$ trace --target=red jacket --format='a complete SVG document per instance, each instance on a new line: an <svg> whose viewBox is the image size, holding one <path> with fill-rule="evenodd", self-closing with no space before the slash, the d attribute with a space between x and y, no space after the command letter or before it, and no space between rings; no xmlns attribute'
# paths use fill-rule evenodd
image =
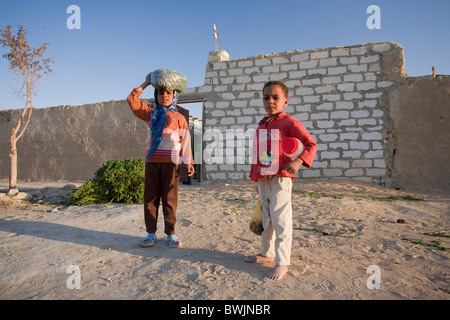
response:
<svg viewBox="0 0 450 320"><path fill-rule="evenodd" d="M269 175L280 175L294 179L296 175L285 172L284 168L288 163L292 161L289 157L285 155L282 149L282 141L289 137L294 137L300 140L304 146L304 150L299 156L303 161L303 166L308 168L312 165L317 149L317 145L315 141L300 121L289 115L282 111L274 118L267 123L268 116L264 117L259 123L253 142L252 155L252 163L250 173L250 177L254 182Z"/></svg>

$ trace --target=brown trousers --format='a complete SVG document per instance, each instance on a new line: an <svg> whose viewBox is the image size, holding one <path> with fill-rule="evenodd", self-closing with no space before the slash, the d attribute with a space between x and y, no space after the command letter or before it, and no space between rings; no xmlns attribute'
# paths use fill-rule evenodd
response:
<svg viewBox="0 0 450 320"><path fill-rule="evenodd" d="M144 210L144 214L146 229L147 233L155 233L157 229L158 209L162 199L162 205L164 218L165 234L170 235L175 234L176 215L178 191L179 175L178 165L171 163L153 163L147 162L145 168Z"/></svg>

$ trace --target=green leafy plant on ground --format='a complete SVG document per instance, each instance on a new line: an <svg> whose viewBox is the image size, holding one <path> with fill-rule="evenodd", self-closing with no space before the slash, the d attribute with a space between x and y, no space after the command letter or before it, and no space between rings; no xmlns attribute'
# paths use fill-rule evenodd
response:
<svg viewBox="0 0 450 320"><path fill-rule="evenodd" d="M402 240L405 240L415 244L416 245L422 245L436 248L443 251L449 251L450 249L450 248L446 247L442 245L442 241L438 240L432 240L429 242L424 241L420 240L414 240L406 238L402 238ZM442 237L449 238L450 236L447 232L443 231L438 231L434 232L430 232L424 233L426 235L436 237Z"/></svg>
<svg viewBox="0 0 450 320"><path fill-rule="evenodd" d="M325 197L337 199L343 199L344 197L344 195L329 194L323 193L317 193L311 192L307 195L311 198L315 198L318 199L322 197Z"/></svg>
<svg viewBox="0 0 450 320"><path fill-rule="evenodd" d="M70 193L67 205L88 205L98 203L110 203L112 202L129 204L134 203L140 203L143 201L145 168L143 160L133 159L125 159L121 160L110 160L102 167L96 171L94 178L87 181L80 187Z"/></svg>
<svg viewBox="0 0 450 320"><path fill-rule="evenodd" d="M376 201L396 201L400 200L411 201L417 201L421 202L425 201L424 198L420 198L414 197L410 195L404 196L390 195L392 196L386 197L382 197L370 196L370 199Z"/></svg>
<svg viewBox="0 0 450 320"><path fill-rule="evenodd" d="M450 250L450 248L445 247L441 245L442 243L442 242L437 240L433 240L429 242L424 241L420 240L414 240L406 238L402 238L402 240L408 241L416 245L422 245L430 247L434 247L438 249L439 250L446 251Z"/></svg>
<svg viewBox="0 0 450 320"><path fill-rule="evenodd" d="M425 233L425 235L435 236L439 237L443 237L450 238L450 235L447 233L443 231L435 231L437 232L433 232Z"/></svg>

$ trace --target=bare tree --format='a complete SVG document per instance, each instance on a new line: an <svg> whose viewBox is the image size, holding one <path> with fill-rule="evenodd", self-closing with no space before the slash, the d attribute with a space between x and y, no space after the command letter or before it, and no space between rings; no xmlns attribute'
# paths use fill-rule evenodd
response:
<svg viewBox="0 0 450 320"><path fill-rule="evenodd" d="M52 71L49 64L53 62L53 57L45 59L42 56L48 47L45 43L39 48L32 48L26 39L27 32L24 26L19 26L17 36L13 34L11 24L5 27L0 29L0 43L3 48L9 48L9 52L2 55L9 61L9 67L22 83L17 92L22 98L26 98L25 106L16 125L12 130L10 137L10 150L11 167L8 194L13 194L18 191L16 186L17 180L17 142L23 135L30 121L33 109L32 97L39 83L44 75Z"/></svg>

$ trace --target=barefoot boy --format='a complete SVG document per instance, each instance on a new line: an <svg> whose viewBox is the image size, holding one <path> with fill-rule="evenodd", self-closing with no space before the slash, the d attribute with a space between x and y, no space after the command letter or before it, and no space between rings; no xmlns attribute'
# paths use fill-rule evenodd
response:
<svg viewBox="0 0 450 320"><path fill-rule="evenodd" d="M179 176L178 171L179 156L182 155L182 159L186 166L189 177L195 173L192 163L189 129L185 117L177 112L178 91L163 87L155 87L155 107L151 107L138 98L144 89L151 84L151 74L149 74L143 84L133 90L127 99L129 106L135 115L148 123L148 134L146 146L145 180L144 199L144 213L146 229L148 234L141 245L145 247L153 246L157 239L155 235L157 229L158 207L162 198L165 232L168 236L169 246L173 248L180 247L182 243L175 234L175 229Z"/></svg>
<svg viewBox="0 0 450 320"><path fill-rule="evenodd" d="M300 121L282 111L288 104L288 89L282 82L272 81L266 84L263 89L263 100L264 108L268 115L261 120L255 134L255 138L253 142L253 152L254 156L251 167L250 178L255 182L261 204L263 231L261 238L262 250L260 254L247 257L246 261L252 263L275 262L275 267L267 277L272 280L278 281L284 278L289 268L292 238L292 214L291 199L292 181L301 165L310 168L317 150L316 143ZM289 137L298 138L304 146L304 151L293 160L284 154L281 145L283 140Z"/></svg>

